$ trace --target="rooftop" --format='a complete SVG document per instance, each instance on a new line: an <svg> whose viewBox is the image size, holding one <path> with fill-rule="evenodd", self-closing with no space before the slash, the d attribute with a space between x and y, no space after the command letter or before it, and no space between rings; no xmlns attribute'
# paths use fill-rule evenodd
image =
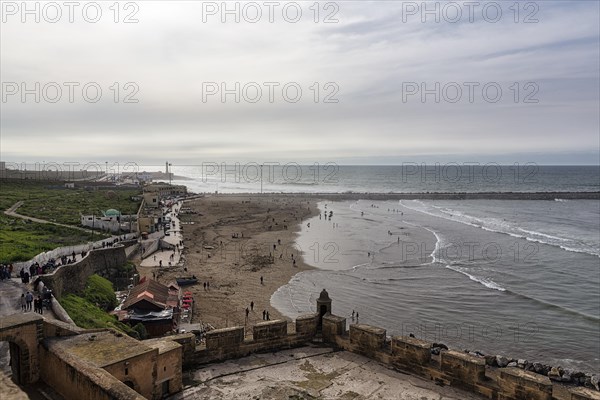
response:
<svg viewBox="0 0 600 400"><path fill-rule="evenodd" d="M161 338L152 339L144 340L143 343L149 347L153 348L158 349L159 353L160 354L166 353L182 346L174 341Z"/></svg>
<svg viewBox="0 0 600 400"><path fill-rule="evenodd" d="M164 309L168 306L177 306L177 296L172 289L171 292L168 287L152 279L145 279L145 280L132 288L127 299L126 299L121 308L124 310L132 308L140 301L147 301L155 305L160 308Z"/></svg>
<svg viewBox="0 0 600 400"><path fill-rule="evenodd" d="M134 357L154 350L153 348L124 334L116 334L110 331L102 331L104 332L89 333L56 339L49 340L49 347L54 349L55 352L67 352L82 359L102 368Z"/></svg>

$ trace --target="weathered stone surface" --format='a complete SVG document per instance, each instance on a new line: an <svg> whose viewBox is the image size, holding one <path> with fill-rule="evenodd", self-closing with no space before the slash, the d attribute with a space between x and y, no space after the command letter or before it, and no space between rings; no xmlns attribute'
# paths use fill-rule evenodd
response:
<svg viewBox="0 0 600 400"><path fill-rule="evenodd" d="M285 350L272 354L257 354L231 362L220 363L192 372L191 380L206 383L188 388L171 399L182 400L277 399L317 399L364 400L368 399L389 400L443 399L469 400L481 400L480 396L448 386L442 387L427 379L420 379L395 372L380 363L361 355L345 351L334 351L320 347L303 347L293 350Z"/></svg>
<svg viewBox="0 0 600 400"><path fill-rule="evenodd" d="M571 396L570 400L600 400L600 392L593 389L579 387L577 388L569 388L569 392Z"/></svg>
<svg viewBox="0 0 600 400"><path fill-rule="evenodd" d="M75 293L83 291L88 277L95 273L104 274L109 270L122 266L127 262L125 247L120 246L102 249L98 249L91 251L81 260L75 263L62 266L51 274L42 275L41 279L48 288L52 289L54 296L59 299L63 293Z"/></svg>
<svg viewBox="0 0 600 400"><path fill-rule="evenodd" d="M0 341L6 341L14 345L10 345L11 359L19 359L19 375L17 378L21 384L30 384L38 381L40 368L39 363L38 343L43 337L43 317L34 313L20 313L0 318ZM18 354L13 353L18 352Z"/></svg>
<svg viewBox="0 0 600 400"><path fill-rule="evenodd" d="M287 336L287 321L277 320L273 321L269 321L263 322L256 324L253 328L253 336L254 340L268 340L280 338Z"/></svg>
<svg viewBox="0 0 600 400"><path fill-rule="evenodd" d="M503 397L502 398L520 400L552 400L552 384L547 377L534 373L522 370L518 368L512 368L508 367L500 370L500 377L498 383L499 389Z"/></svg>
<svg viewBox="0 0 600 400"><path fill-rule="evenodd" d="M346 323L346 319L341 317L330 314L325 314L322 318L322 330L323 340L326 342L333 342L335 341L334 337L337 335L343 335L345 332Z"/></svg>
<svg viewBox="0 0 600 400"><path fill-rule="evenodd" d="M392 359L392 363L404 369L409 368L417 369L427 365L431 359L431 343L426 341L409 337L403 336L401 337L393 337L391 343Z"/></svg>
<svg viewBox="0 0 600 400"><path fill-rule="evenodd" d="M383 348L386 338L386 330L384 329L368 325L358 324L354 324L350 326L350 341L355 344L359 345L361 349L366 351L371 350L378 350Z"/></svg>
<svg viewBox="0 0 600 400"><path fill-rule="evenodd" d="M244 327L234 327L228 328L218 329L211 331L206 334L206 345L207 349L211 350L223 348L239 346L244 340Z"/></svg>
<svg viewBox="0 0 600 400"><path fill-rule="evenodd" d="M297 317L296 322L296 333L300 335L314 336L316 334L320 316L316 313L313 314L307 314Z"/></svg>
<svg viewBox="0 0 600 400"><path fill-rule="evenodd" d="M485 380L485 360L480 357L475 357L465 353L458 352L451 350L441 352L441 371L445 374L450 377L451 383L454 385L471 388L475 385Z"/></svg>

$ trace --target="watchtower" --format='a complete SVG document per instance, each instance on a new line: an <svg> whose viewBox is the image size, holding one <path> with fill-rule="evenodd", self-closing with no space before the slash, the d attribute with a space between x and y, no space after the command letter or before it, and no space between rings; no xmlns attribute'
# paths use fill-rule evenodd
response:
<svg viewBox="0 0 600 400"><path fill-rule="evenodd" d="M329 296L327 290L323 289L317 301L317 311L319 315L319 319L318 326L319 330L321 329L323 316L328 313L331 313L331 305L332 301Z"/></svg>

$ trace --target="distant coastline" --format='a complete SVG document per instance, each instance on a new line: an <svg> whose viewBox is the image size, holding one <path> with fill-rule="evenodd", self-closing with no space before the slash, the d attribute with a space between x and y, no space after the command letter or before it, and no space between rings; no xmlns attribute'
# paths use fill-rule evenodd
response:
<svg viewBox="0 0 600 400"><path fill-rule="evenodd" d="M448 192L396 193L360 193L356 192L346 193L305 193L289 192L265 193L261 194L253 193L218 193L219 196L242 196L255 195L264 196L305 197L316 198L335 201L352 200L546 200L550 201L559 200L600 200L600 192L597 191L593 192L579 191L581 192L459 192L456 193ZM213 193L203 193L209 195Z"/></svg>

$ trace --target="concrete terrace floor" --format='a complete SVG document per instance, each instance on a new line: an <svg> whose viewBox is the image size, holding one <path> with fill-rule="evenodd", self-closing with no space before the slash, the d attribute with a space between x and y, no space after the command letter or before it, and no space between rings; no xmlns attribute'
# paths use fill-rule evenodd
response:
<svg viewBox="0 0 600 400"><path fill-rule="evenodd" d="M417 377L400 373L387 368L379 363L362 356L344 351L334 352L331 348L321 347L304 347L275 353L252 355L244 358L206 366L184 374L184 383L188 385L182 392L169 398L173 399L306 399L345 399L441 400L445 399L468 400L483 399L479 396L451 387L443 387Z"/></svg>

